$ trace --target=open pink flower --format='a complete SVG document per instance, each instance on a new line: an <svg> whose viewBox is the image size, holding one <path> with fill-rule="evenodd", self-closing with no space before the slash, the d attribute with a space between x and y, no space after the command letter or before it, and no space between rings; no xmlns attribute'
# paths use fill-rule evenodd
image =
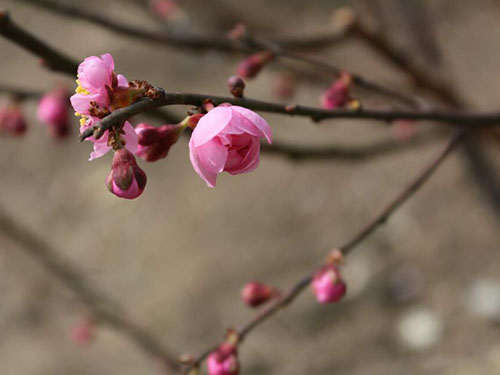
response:
<svg viewBox="0 0 500 375"><path fill-rule="evenodd" d="M98 140L92 137L86 138L90 141L94 143L94 151L90 154L89 161L91 161L104 155L112 149L109 145L109 132L107 129L102 136ZM137 135L133 127L130 122L126 121L125 122L122 129L124 133L121 138L124 143L127 150L134 154L138 151L138 140ZM89 127L94 125L94 120L91 118L87 125L81 127L80 132L82 133Z"/></svg>
<svg viewBox="0 0 500 375"><path fill-rule="evenodd" d="M109 95L119 91L120 88L129 88L128 80L122 75L117 75L114 71L114 62L113 57L107 53L99 57L93 56L87 58L78 66L78 76L76 93L70 99L71 103L77 114L82 116L81 125L81 132L93 125L101 119L95 113L101 111L112 111L111 105L113 98ZM109 131L106 131L101 138L97 139L91 137L86 139L94 143L94 150L90 156L90 160L100 157L107 153L112 148L108 146ZM125 122L123 127L124 133L122 139L126 149L132 153L136 153L138 143L136 134L132 126L129 122Z"/></svg>
<svg viewBox="0 0 500 375"><path fill-rule="evenodd" d="M254 112L239 106L222 105L213 109L200 119L193 133L189 143L191 163L196 171L209 187L215 187L218 174L224 171L234 175L253 171L259 165L260 138L265 138L268 143L272 143L272 134L270 126L263 118Z"/></svg>

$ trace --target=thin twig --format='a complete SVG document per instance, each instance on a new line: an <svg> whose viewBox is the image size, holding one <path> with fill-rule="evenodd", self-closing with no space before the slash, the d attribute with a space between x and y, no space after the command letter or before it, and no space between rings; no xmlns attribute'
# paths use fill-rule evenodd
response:
<svg viewBox="0 0 500 375"><path fill-rule="evenodd" d="M53 0L20 0L33 5L43 7L56 13L74 18L81 19L107 29L120 35L160 44L168 47L185 48L196 50L206 49L217 50L225 52L236 52L247 53L255 51L255 50L245 45L237 43L233 40L223 33L203 32L203 34L177 33L170 33L165 31L157 32L133 26L125 22L107 16L101 11L97 11ZM318 48L334 44L344 39L348 34L348 29L340 28L329 32L325 32L315 35L283 35L272 38L273 41L287 47L310 48Z"/></svg>
<svg viewBox="0 0 500 375"><path fill-rule="evenodd" d="M34 54L41 57L45 65L52 70L76 75L78 63L45 43L30 33L20 27L12 21L7 11L3 10L0 10L0 34L28 50Z"/></svg>
<svg viewBox="0 0 500 375"><path fill-rule="evenodd" d="M433 110L421 111L390 109L362 109L356 110L342 109L330 110L298 105L288 105L245 98L223 97L203 94L181 93L166 93L162 88L157 88L159 98L155 99L144 98L127 107L118 109L102 119L95 129L91 127L81 134L80 139L84 140L92 135L96 129L103 131L115 126L119 126L130 117L152 109L170 105L185 105L202 106L207 98L216 105L228 103L259 111L308 117L317 122L326 119L366 119L384 121L388 122L400 119L413 120L425 120L462 125L471 128L478 128L484 126L494 126L500 124L500 112L482 113L464 113L446 110Z"/></svg>
<svg viewBox="0 0 500 375"><path fill-rule="evenodd" d="M146 330L124 318L118 307L107 297L90 286L77 269L61 259L57 253L50 245L16 221L4 212L0 210L0 231L3 235L16 243L29 255L45 268L48 272L59 280L63 285L72 290L89 309L97 320L112 327L128 338L145 353L154 358L161 361L171 373L176 373L179 367L178 363L165 347L153 336Z"/></svg>
<svg viewBox="0 0 500 375"><path fill-rule="evenodd" d="M428 180L433 173L452 151L465 137L465 131L463 129L455 131L455 133L432 161L420 171L410 183L392 199L386 207L373 219L364 226L339 248L342 252L346 255L371 234L382 224L386 222L394 212L406 201L417 192L422 185ZM238 335L240 342L244 340L248 334L272 316L294 301L309 285L314 275L315 270L302 278L280 297L266 306L252 319L237 330ZM199 366L212 352L218 348L219 343L212 345L198 356L185 367L184 372L186 375L194 368Z"/></svg>

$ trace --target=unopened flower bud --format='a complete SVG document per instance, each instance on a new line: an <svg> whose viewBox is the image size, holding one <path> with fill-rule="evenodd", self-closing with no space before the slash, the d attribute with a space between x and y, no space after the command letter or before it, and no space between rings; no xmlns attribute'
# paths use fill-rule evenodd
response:
<svg viewBox="0 0 500 375"><path fill-rule="evenodd" d="M345 283L342 279L339 271L337 267L333 265L326 265L316 273L312 281L312 287L318 302L322 304L336 302L344 297L347 288Z"/></svg>
<svg viewBox="0 0 500 375"><path fill-rule="evenodd" d="M288 100L292 98L295 94L297 87L297 81L296 77L292 74L288 72L284 72L279 74L274 78L272 88L273 95L280 100Z"/></svg>
<svg viewBox="0 0 500 375"><path fill-rule="evenodd" d="M417 126L413 120L395 120L391 125L391 132L394 137L397 141L404 142L411 140L415 135L417 130Z"/></svg>
<svg viewBox="0 0 500 375"><path fill-rule="evenodd" d="M50 135L54 138L59 139L66 138L69 134L69 122L70 108L69 95L66 89L62 87L58 87L44 95L38 104L37 113L37 117L39 121L46 125Z"/></svg>
<svg viewBox="0 0 500 375"><path fill-rule="evenodd" d="M95 335L95 325L93 321L90 317L86 317L80 321L73 326L70 332L70 338L73 343L80 345L85 345L91 342Z"/></svg>
<svg viewBox="0 0 500 375"><path fill-rule="evenodd" d="M245 83L241 77L234 75L229 78L228 83L228 87L230 92L234 97L238 98L242 98L244 93L245 85Z"/></svg>
<svg viewBox="0 0 500 375"><path fill-rule="evenodd" d="M187 126L193 129L195 128L200 120L204 115L205 114L197 113L199 114L194 114L190 116L189 117L187 120Z"/></svg>
<svg viewBox="0 0 500 375"><path fill-rule="evenodd" d="M178 125L163 125L159 127L155 127L144 123L142 123L134 127L138 137L138 148L135 154L148 162L152 162L166 157L171 147L176 143L179 138L181 127Z"/></svg>
<svg viewBox="0 0 500 375"><path fill-rule="evenodd" d="M332 83L332 84L325 93L321 96L321 104L323 108L328 109L333 109L342 108L348 105L352 100L350 93L350 88L352 84L352 77L347 73L342 73L340 77Z"/></svg>
<svg viewBox="0 0 500 375"><path fill-rule="evenodd" d="M121 198L130 199L134 199L141 195L145 187L147 179L146 175L142 169L138 166L133 154L123 148L115 151L112 162L112 168L106 180L107 186L110 192Z"/></svg>
<svg viewBox="0 0 500 375"><path fill-rule="evenodd" d="M267 301L273 297L276 293L273 287L256 281L254 281L246 284L243 288L241 294L242 299L248 306L255 307L259 306Z"/></svg>
<svg viewBox="0 0 500 375"><path fill-rule="evenodd" d="M24 134L27 129L27 125L24 117L21 111L21 109L17 103L6 103L0 107L0 129L1 131L14 136L20 136Z"/></svg>
<svg viewBox="0 0 500 375"><path fill-rule="evenodd" d="M275 56L272 52L268 51L262 51L250 56L244 60L240 62L237 68L237 75L243 78L254 78L262 69L267 63L273 60Z"/></svg>
<svg viewBox="0 0 500 375"><path fill-rule="evenodd" d="M210 354L207 359L208 375L235 375L239 374L239 364L237 354L237 347L226 343L222 343L218 349Z"/></svg>

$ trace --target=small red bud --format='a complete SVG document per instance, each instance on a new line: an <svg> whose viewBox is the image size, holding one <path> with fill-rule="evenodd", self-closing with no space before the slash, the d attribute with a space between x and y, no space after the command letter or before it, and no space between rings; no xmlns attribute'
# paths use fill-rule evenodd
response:
<svg viewBox="0 0 500 375"><path fill-rule="evenodd" d="M210 354L207 359L208 375L238 375L240 366L239 367L237 348L238 347L224 343L219 346L219 348Z"/></svg>
<svg viewBox="0 0 500 375"><path fill-rule="evenodd" d="M242 98L244 93L245 85L245 83L241 77L234 75L229 78L228 83L228 87L230 92L234 97L238 98Z"/></svg>
<svg viewBox="0 0 500 375"><path fill-rule="evenodd" d="M95 329L96 327L94 322L91 317L86 317L80 321L73 326L70 332L70 338L73 343L80 345L85 345L90 343L93 339L95 335Z"/></svg>
<svg viewBox="0 0 500 375"><path fill-rule="evenodd" d="M334 265L326 265L319 270L314 276L311 284L317 300L321 304L336 302L343 298L346 292L347 288L345 283L342 279L338 268Z"/></svg>
<svg viewBox="0 0 500 375"><path fill-rule="evenodd" d="M149 162L153 162L166 157L171 147L176 143L179 138L180 133L180 129L178 125L163 125L159 127L155 127L144 123L137 125L135 129L138 137L138 150L136 151L136 155Z"/></svg>
<svg viewBox="0 0 500 375"><path fill-rule="evenodd" d="M27 129L27 125L24 117L21 111L21 109L17 103L5 103L0 108L0 130L8 134L15 136L23 136Z"/></svg>
<svg viewBox="0 0 500 375"><path fill-rule="evenodd" d="M350 95L350 90L352 83L352 78L349 74L344 72L340 76L337 80L335 80L327 91L322 95L321 100L322 107L326 109L334 109L346 107L348 105L353 101Z"/></svg>
<svg viewBox="0 0 500 375"><path fill-rule="evenodd" d="M257 76L257 75L267 63L273 60L275 56L272 52L268 51L262 51L250 56L244 60L240 62L237 68L237 75L243 78L253 78Z"/></svg>
<svg viewBox="0 0 500 375"><path fill-rule="evenodd" d="M257 307L263 304L276 295L275 289L272 287L262 283L255 281L246 284L243 288L241 294L242 299L248 306L253 307Z"/></svg>
<svg viewBox="0 0 500 375"><path fill-rule="evenodd" d="M48 131L51 136L56 139L63 139L68 137L70 129L69 124L70 107L69 94L65 87L60 86L52 90L43 96L38 104L37 115L38 120L47 126Z"/></svg>
<svg viewBox="0 0 500 375"><path fill-rule="evenodd" d="M144 190L147 180L146 174L144 172L138 165L133 155L126 149L123 148L118 150L114 153L111 170L106 180L107 186L110 192L121 198L130 199L134 199L141 195Z"/></svg>

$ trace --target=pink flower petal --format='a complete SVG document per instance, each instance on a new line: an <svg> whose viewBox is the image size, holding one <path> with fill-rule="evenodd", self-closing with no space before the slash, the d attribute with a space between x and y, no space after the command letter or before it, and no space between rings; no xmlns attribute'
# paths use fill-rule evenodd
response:
<svg viewBox="0 0 500 375"><path fill-rule="evenodd" d="M270 145L272 142L272 132L271 128L265 119L256 113L246 108L238 106L231 106L232 109L240 114L256 127L260 132L259 136L264 136Z"/></svg>
<svg viewBox="0 0 500 375"><path fill-rule="evenodd" d="M202 145L206 143L212 139L224 129L228 124L231 121L232 115L231 107L216 107L210 111L200 119L196 127L193 132L191 139L193 141L193 145L197 147Z"/></svg>
<svg viewBox="0 0 500 375"><path fill-rule="evenodd" d="M222 145L216 138L198 147L193 146L195 145L192 137L189 144L191 162L195 170L202 179L206 182L209 187L215 187L216 183L217 175L223 171L227 159L228 151L226 147Z"/></svg>
<svg viewBox="0 0 500 375"><path fill-rule="evenodd" d="M130 122L126 121L123 127L125 134L124 133L123 138L125 141L125 148L133 154L137 153L138 147L138 138L134 128L131 124Z"/></svg>
<svg viewBox="0 0 500 375"><path fill-rule="evenodd" d="M127 87L129 86L129 82L125 76L120 74L118 74L117 77L118 86L121 87Z"/></svg>

